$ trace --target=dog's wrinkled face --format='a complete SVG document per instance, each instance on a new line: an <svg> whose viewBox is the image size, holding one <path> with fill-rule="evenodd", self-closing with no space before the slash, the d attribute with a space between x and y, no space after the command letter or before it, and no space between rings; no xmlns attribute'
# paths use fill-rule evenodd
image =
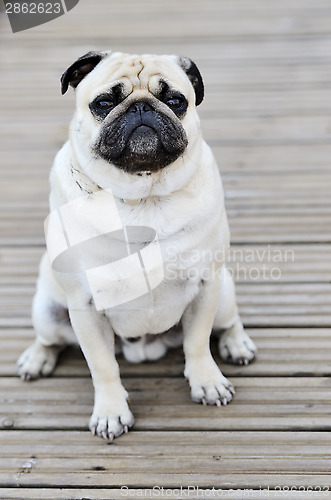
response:
<svg viewBox="0 0 331 500"><path fill-rule="evenodd" d="M99 137L94 147L95 153L104 159L127 171L132 172L145 170L150 171L157 170L175 161L184 151L188 143L187 137L179 118L185 113L188 104L186 98L177 91L170 89L166 83L161 81L158 91L153 100L147 96L121 106L122 114L113 116L110 111L126 99L124 86L117 84L106 94L99 96L90 104L90 108L96 119L103 121ZM170 117L163 111L164 105L173 111L174 116Z"/></svg>
<svg viewBox="0 0 331 500"><path fill-rule="evenodd" d="M79 125L82 133L90 142L90 146L95 156L129 173L151 172L159 170L177 160L187 148L189 140L185 125L188 115L203 98L203 84L199 71L191 60L174 56L156 56L148 55L140 56L116 53L88 53L71 66L62 77L62 92L66 91L69 84L77 88L77 110Z"/></svg>

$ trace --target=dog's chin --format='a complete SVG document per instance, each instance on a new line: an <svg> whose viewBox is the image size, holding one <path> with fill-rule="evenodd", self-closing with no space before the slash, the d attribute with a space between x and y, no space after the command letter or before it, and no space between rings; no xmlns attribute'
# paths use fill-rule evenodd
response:
<svg viewBox="0 0 331 500"><path fill-rule="evenodd" d="M103 159L128 173L137 174L145 172L157 172L177 160L185 151L187 144L187 140L178 140L176 145L172 144L170 148L164 145L158 133L153 128L143 125L134 130L128 139L123 149L119 152L117 148L113 148L105 141L100 142L97 149L95 147L94 152Z"/></svg>

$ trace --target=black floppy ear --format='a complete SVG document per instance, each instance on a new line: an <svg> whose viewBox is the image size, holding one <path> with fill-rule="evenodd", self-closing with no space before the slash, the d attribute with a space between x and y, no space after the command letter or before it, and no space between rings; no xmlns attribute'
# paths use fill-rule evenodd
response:
<svg viewBox="0 0 331 500"><path fill-rule="evenodd" d="M203 100L204 96L204 86L201 74L196 65L192 60L187 57L179 57L179 63L181 67L187 75L195 91L196 97L196 101L195 103L197 107Z"/></svg>
<svg viewBox="0 0 331 500"><path fill-rule="evenodd" d="M61 90L63 95L68 89L69 84L74 88L76 88L83 78L94 69L97 64L109 53L105 52L96 52L92 51L78 58L64 73L61 78Z"/></svg>

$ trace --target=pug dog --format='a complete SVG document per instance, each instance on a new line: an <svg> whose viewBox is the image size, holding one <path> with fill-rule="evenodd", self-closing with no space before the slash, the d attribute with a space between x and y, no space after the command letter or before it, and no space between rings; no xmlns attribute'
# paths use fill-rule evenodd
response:
<svg viewBox="0 0 331 500"><path fill-rule="evenodd" d="M219 353L224 361L245 365L254 359L256 347L243 328L236 303L234 283L226 266L226 253L229 243L229 232L219 171L214 156L202 136L197 108L204 98L204 84L197 66L190 58L171 55L135 55L107 52L90 52L77 59L62 75L62 94L71 86L76 92L76 111L70 126L69 139L57 155L50 176L50 214L46 226L48 252L42 258L32 314L36 340L21 356L18 362L18 373L25 381L52 374L62 348L70 344L79 343L90 369L95 393L94 407L89 426L92 433L109 441L129 430L135 421L127 403L128 394L122 384L116 357L119 342L125 357L134 362L159 359L169 348L182 343L185 357L185 376L189 383L193 402L221 406L230 402L235 391L233 385L225 378L211 355L209 343L212 330L222 333L219 338ZM121 262L124 242L138 247L126 257L132 263L122 265L121 272L129 272L126 280L106 280L107 260ZM154 249L145 260L144 277L154 276L149 287L136 290L137 277L130 264L143 261L137 254L151 244ZM100 266L99 279L104 283L91 292L91 283L82 270L89 259ZM84 232L85 244L76 236L68 251L69 236L60 225L65 213L72 231ZM127 238L126 228L139 236ZM103 286L103 300L99 303L98 294ZM112 246L122 249L112 254ZM107 240L106 234L118 235Z"/></svg>

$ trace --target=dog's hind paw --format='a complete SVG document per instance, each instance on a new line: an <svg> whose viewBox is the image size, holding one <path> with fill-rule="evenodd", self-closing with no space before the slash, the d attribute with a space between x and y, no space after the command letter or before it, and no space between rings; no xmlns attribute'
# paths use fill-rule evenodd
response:
<svg viewBox="0 0 331 500"><path fill-rule="evenodd" d="M36 339L35 342L28 348L24 351L18 360L17 367L18 374L22 380L27 381L38 378L41 376L49 376L53 372L57 362L58 356L62 348L58 346L44 346Z"/></svg>
<svg viewBox="0 0 331 500"><path fill-rule="evenodd" d="M257 349L254 343L238 322L231 328L223 333L219 341L219 352L223 361L230 363L242 365L248 365L254 358L257 352Z"/></svg>

